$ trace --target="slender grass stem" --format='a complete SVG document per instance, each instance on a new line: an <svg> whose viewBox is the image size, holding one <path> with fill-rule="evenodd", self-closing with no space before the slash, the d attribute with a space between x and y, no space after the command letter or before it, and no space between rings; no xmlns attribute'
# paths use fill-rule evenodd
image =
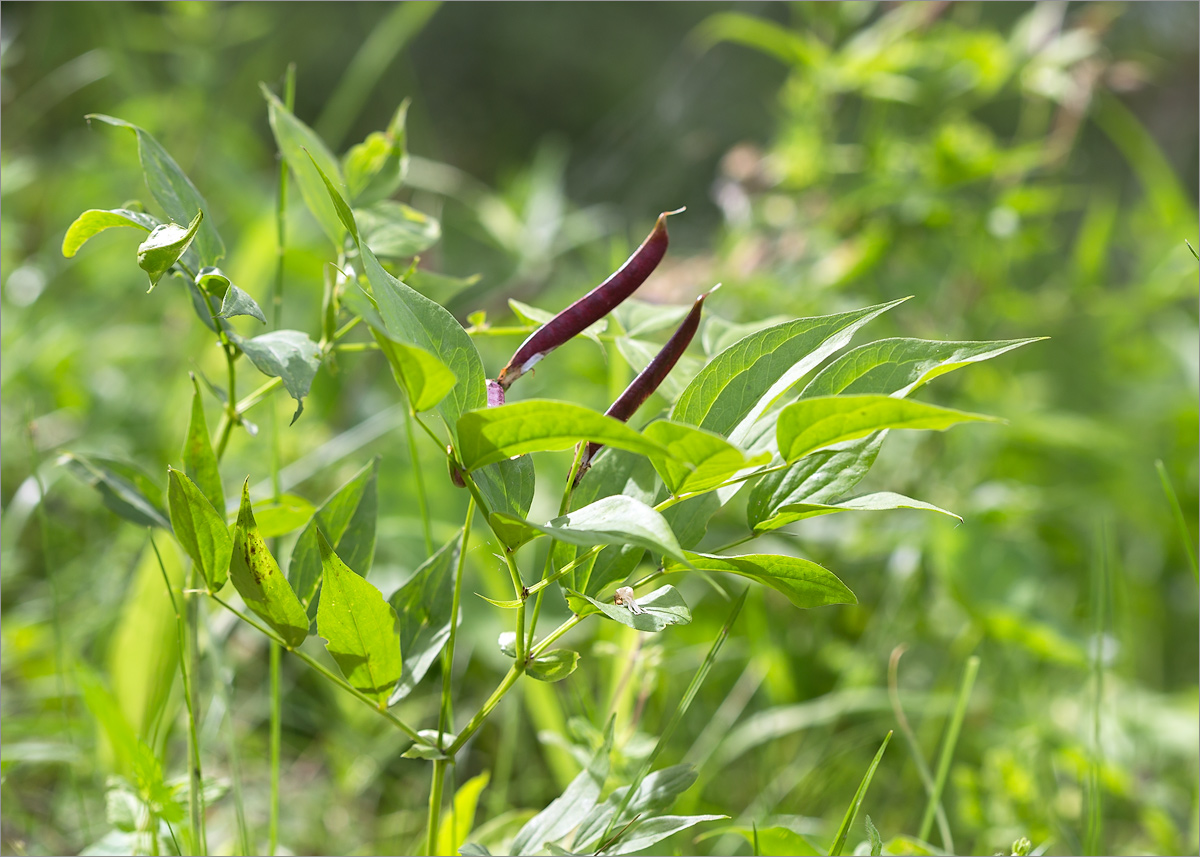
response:
<svg viewBox="0 0 1200 857"><path fill-rule="evenodd" d="M1180 539L1192 569L1194 578L1200 581L1200 567L1198 567L1196 554L1193 548L1191 535L1177 495L1170 480L1164 464L1161 460L1156 460L1155 465L1163 490L1172 511L1173 516L1180 535Z"/></svg>
<svg viewBox="0 0 1200 857"><path fill-rule="evenodd" d="M475 503L473 498L468 501L468 507L463 527L452 595L450 632L443 655L442 693L438 729L438 749L444 749L443 736L447 729L453 727L452 690L452 681L454 658L458 623L457 619L460 610L462 582L475 508Z"/></svg>
<svg viewBox="0 0 1200 857"><path fill-rule="evenodd" d="M280 798L281 741L282 728L281 645L272 640L269 644L270 660L270 732L269 741L270 759L270 799L268 833L268 855L275 855L278 845Z"/></svg>
<svg viewBox="0 0 1200 857"><path fill-rule="evenodd" d="M513 686L523 671L518 663L513 665L505 675L497 687L460 733L455 740L445 752L449 756L453 758L457 753L480 727L494 708Z"/></svg>
<svg viewBox="0 0 1200 857"><path fill-rule="evenodd" d="M431 857L436 854L437 836L444 784L448 760L438 759L433 762L431 789L428 808L427 831L425 853Z"/></svg>
<svg viewBox="0 0 1200 857"><path fill-rule="evenodd" d="M946 733L939 756L933 791L930 795L918 834L918 839L927 840L948 775L951 762L980 663L979 656L971 656L966 663L958 697Z"/></svg>

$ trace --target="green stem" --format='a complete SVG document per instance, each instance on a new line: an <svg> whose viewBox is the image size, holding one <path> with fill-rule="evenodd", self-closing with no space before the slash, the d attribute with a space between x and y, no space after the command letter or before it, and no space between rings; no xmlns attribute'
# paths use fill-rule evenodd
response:
<svg viewBox="0 0 1200 857"><path fill-rule="evenodd" d="M448 727L452 728L453 719L452 706L452 680L454 657L461 598L462 581L475 507L474 498L469 500L461 538L459 553L457 560L452 598L450 632L443 654L442 694L438 728L438 749L444 749L443 736Z"/></svg>
<svg viewBox="0 0 1200 857"><path fill-rule="evenodd" d="M405 411L406 429L410 455L417 487L417 499L422 521L427 556L432 556L434 549L431 520L426 489L418 452L413 424L415 416L411 407ZM469 506L467 518L468 522L466 526L469 532L469 524L474 510ZM452 624L451 636L454 633ZM465 552L465 539L463 549Z"/></svg>
<svg viewBox="0 0 1200 857"><path fill-rule="evenodd" d="M278 840L280 796L281 742L282 711L281 660L282 647L278 643L272 640L269 644L270 659L270 796L268 838L268 855L276 855Z"/></svg>
<svg viewBox="0 0 1200 857"><path fill-rule="evenodd" d="M432 778L428 812L426 847L425 853L431 857L436 854L437 835L444 783L448 760L439 759L433 762Z"/></svg>
<svg viewBox="0 0 1200 857"><path fill-rule="evenodd" d="M335 674L309 654L298 648L289 647L276 633L223 600L219 596L210 593L209 597L239 618L299 658L330 682L359 699L388 720L415 742L423 742L417 731L390 712L386 707L357 689Z"/></svg>
<svg viewBox="0 0 1200 857"><path fill-rule="evenodd" d="M930 794L918 835L918 839L927 841L948 775L951 761L980 663L979 656L971 656L967 661L954 711L948 726L939 757L933 792Z"/></svg>
<svg viewBox="0 0 1200 857"><path fill-rule="evenodd" d="M453 758L482 724L490 713L516 682L523 671L518 663L513 665L505 675L501 682L460 733L450 747L446 749L445 754Z"/></svg>
<svg viewBox="0 0 1200 857"><path fill-rule="evenodd" d="M536 657L543 653L547 648L572 629L583 621L586 617L577 615L573 615L530 650L530 657Z"/></svg>
<svg viewBox="0 0 1200 857"><path fill-rule="evenodd" d="M574 459L570 469L560 504L558 515L563 516L569 511L574 485L586 446L586 442L580 442L576 447ZM536 629L539 618L544 594L543 590L537 590L532 616L529 623L527 647L533 647ZM548 547L541 577L541 581L546 581L552 569L554 541ZM573 573L569 584L572 589L576 588Z"/></svg>
<svg viewBox="0 0 1200 857"><path fill-rule="evenodd" d="M180 670L183 683L188 722L188 734L189 819L194 846L200 854L208 854L204 821L203 787L197 723L199 706L197 690L194 680L198 674L198 604L194 565L189 571L188 589L193 594L185 596L186 620L180 610L160 552L151 530L150 539L175 614L180 658Z"/></svg>
<svg viewBox="0 0 1200 857"><path fill-rule="evenodd" d="M1198 567L1196 555L1193 549L1191 535L1177 495L1170 480L1164 464L1161 460L1156 460L1155 465L1162 487L1172 511L1175 522L1180 534L1181 540L1195 578L1200 582L1200 571Z"/></svg>
<svg viewBox="0 0 1200 857"><path fill-rule="evenodd" d="M517 608L515 639L516 658L517 664L523 668L527 649L525 635L525 611L528 592L525 588L512 551L506 548L503 554L513 583L516 599L520 602Z"/></svg>

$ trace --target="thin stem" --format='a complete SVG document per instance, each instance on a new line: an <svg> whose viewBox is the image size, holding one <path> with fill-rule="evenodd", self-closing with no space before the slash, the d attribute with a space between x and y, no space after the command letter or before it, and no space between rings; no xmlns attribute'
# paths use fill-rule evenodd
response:
<svg viewBox="0 0 1200 857"><path fill-rule="evenodd" d="M379 344L375 342L356 342L352 343L345 343L334 346L334 350L340 353L349 353L373 351L381 350Z"/></svg>
<svg viewBox="0 0 1200 857"><path fill-rule="evenodd" d="M1177 495L1170 480L1165 466L1162 460L1156 460L1155 465L1162 487L1172 511L1175 522L1180 534L1181 540L1195 578L1200 582L1200 569L1197 564L1197 559L1193 549L1191 535Z"/></svg>
<svg viewBox="0 0 1200 857"><path fill-rule="evenodd" d="M268 855L275 855L278 844L280 798L281 743L282 721L281 657L282 649L279 643L272 641L269 643L270 661L270 797L268 839Z"/></svg>
<svg viewBox="0 0 1200 857"><path fill-rule="evenodd" d="M460 543L459 555L457 560L452 598L450 630L443 656L442 694L438 728L438 749L444 749L443 736L447 728L452 726L453 721L452 704L452 679L456 639L461 598L462 579L475 509L474 497L468 501L468 506Z"/></svg>
<svg viewBox="0 0 1200 857"><path fill-rule="evenodd" d="M198 616L198 605L196 593L186 597L187 622L180 610L160 552L151 530L150 539L175 615L180 657L180 670L183 683L188 722L188 734L189 817L194 845L200 854L207 854L206 833L204 827L204 814L201 767L197 724L198 700L194 680L197 675L198 641L195 635ZM194 588L194 565L189 572L189 590Z"/></svg>
<svg viewBox="0 0 1200 857"><path fill-rule="evenodd" d="M427 556L432 556L434 549L431 520L426 489L416 442L416 438L413 426L414 414L411 407L405 411L406 430L409 449L412 465L417 487L417 499L422 521ZM474 509L469 507L467 529ZM452 625L452 637L454 625ZM465 551L465 540L463 549Z"/></svg>
<svg viewBox="0 0 1200 857"><path fill-rule="evenodd" d="M541 654L551 645L561 637L583 621L586 617L577 615L573 615L530 650L530 657L535 658Z"/></svg>
<svg viewBox="0 0 1200 857"><path fill-rule="evenodd" d="M437 834L446 770L448 760L437 759L433 763L432 778L428 812L426 846L425 853L431 857L436 854L437 846Z"/></svg>
<svg viewBox="0 0 1200 857"><path fill-rule="evenodd" d="M979 656L971 656L967 661L960 687L959 695L947 729L939 757L933 792L929 797L918 835L918 839L927 840L949 771L951 761L980 663Z"/></svg>
<svg viewBox="0 0 1200 857"><path fill-rule="evenodd" d="M388 720L415 742L422 741L417 731L405 723L376 701L352 686L342 678L333 673L329 669L303 650L289 647L276 633L223 600L219 596L210 593L209 597L276 643L288 650L329 681L356 697Z"/></svg>
<svg viewBox="0 0 1200 857"><path fill-rule="evenodd" d="M586 441L576 445L574 460L570 469L560 504L558 515L562 516L568 513L577 475L587 446ZM544 590L538 590L536 596L532 616L529 623L527 646L532 648L544 594ZM551 542L547 550L541 578L544 582L549 577L552 566L554 542ZM572 589L576 588L573 573L569 584Z"/></svg>
<svg viewBox="0 0 1200 857"><path fill-rule="evenodd" d="M523 670L519 668L520 664L514 664L506 674L499 685L458 735L455 741L446 749L445 754L453 758L482 724L490 713L516 682Z"/></svg>
<svg viewBox="0 0 1200 857"><path fill-rule="evenodd" d="M523 669L526 658L525 619L526 602L528 593L524 585L512 551L506 548L503 553L514 587L515 594L520 603L517 609L515 638L516 659L517 665Z"/></svg>

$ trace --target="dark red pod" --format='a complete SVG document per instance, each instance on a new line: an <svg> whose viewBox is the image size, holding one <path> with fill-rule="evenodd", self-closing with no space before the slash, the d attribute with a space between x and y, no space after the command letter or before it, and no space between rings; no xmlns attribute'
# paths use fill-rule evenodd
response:
<svg viewBox="0 0 1200 857"><path fill-rule="evenodd" d="M696 299L691 310L668 341L645 369L636 376L626 389L608 409L604 415L626 422L658 387L674 367L690 343L698 328L705 300L719 285ZM589 442L582 459L575 480L576 484L590 466L593 458L603 445L595 442Z"/></svg>
<svg viewBox="0 0 1200 857"><path fill-rule="evenodd" d="M651 233L621 267L603 282L539 328L525 340L499 374L496 381L504 390L549 353L607 314L635 291L647 278L664 256L668 246L668 236L665 223L667 217L685 210L681 208L674 211L660 213Z"/></svg>

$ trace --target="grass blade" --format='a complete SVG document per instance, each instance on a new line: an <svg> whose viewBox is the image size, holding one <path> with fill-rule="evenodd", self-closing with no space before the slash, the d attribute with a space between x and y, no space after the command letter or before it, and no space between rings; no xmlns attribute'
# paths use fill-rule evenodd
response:
<svg viewBox="0 0 1200 857"><path fill-rule="evenodd" d="M845 815L829 852L830 857L839 857L846 841L847 836L865 796L870 783L894 732L889 731L866 772L852 801Z"/></svg>
<svg viewBox="0 0 1200 857"><path fill-rule="evenodd" d="M980 663L978 656L971 656L967 661L957 701L948 726L939 757L934 789L929 798L918 835L918 839L927 840L948 774L950 764Z"/></svg>
<svg viewBox="0 0 1200 857"><path fill-rule="evenodd" d="M1177 526L1179 530L1181 540L1191 566L1195 578L1200 582L1200 570L1197 563L1197 558L1193 549L1191 535L1177 495L1170 480L1162 460L1156 460L1155 464L1163 490L1170 506Z"/></svg>

